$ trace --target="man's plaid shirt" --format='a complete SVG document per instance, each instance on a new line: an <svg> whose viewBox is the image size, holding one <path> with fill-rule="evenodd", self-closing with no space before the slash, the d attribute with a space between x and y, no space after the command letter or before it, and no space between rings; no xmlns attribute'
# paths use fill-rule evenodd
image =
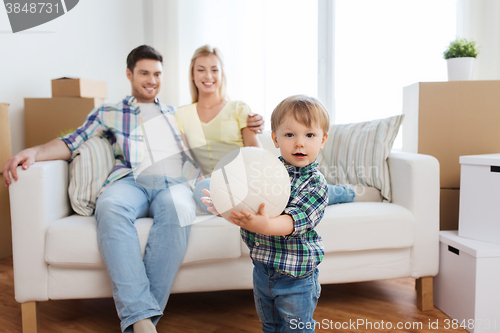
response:
<svg viewBox="0 0 500 333"><path fill-rule="evenodd" d="M74 132L61 138L67 145L71 151L73 156L82 143L92 136L105 136L110 140L116 160L116 164L101 189L99 195L112 183L133 171L144 160L144 137L142 129L143 119L136 98L128 95L123 101L117 104L104 104L90 112L83 125ZM191 154L186 140L182 137L175 120L175 108L160 103L157 97L154 101L159 107L173 133L175 139L181 150L183 163L182 173L192 187L201 178L201 172Z"/></svg>
<svg viewBox="0 0 500 333"><path fill-rule="evenodd" d="M296 277L306 274L312 270L322 261L324 254L324 246L321 238L314 229L321 219L328 202L328 193L326 180L319 170L317 160L304 167L297 167L287 163L280 157L289 174L291 182L291 192L288 204L283 213L293 217L294 231L288 236L268 236L250 232L242 228L241 233L243 239L249 248L252 259L273 267L282 273Z"/></svg>

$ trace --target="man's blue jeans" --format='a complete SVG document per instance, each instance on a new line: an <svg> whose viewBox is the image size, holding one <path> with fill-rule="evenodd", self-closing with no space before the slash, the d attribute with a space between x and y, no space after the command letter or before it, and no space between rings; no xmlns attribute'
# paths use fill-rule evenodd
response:
<svg viewBox="0 0 500 333"><path fill-rule="evenodd" d="M100 250L112 282L114 300L123 332L132 332L132 325L142 319L151 318L155 326L162 315L168 300L175 277L184 257L187 247L191 224L195 217L196 206L189 186L178 179L167 179L163 176L149 176L149 184L138 185L134 179L133 173L116 181L99 196L96 205L97 234ZM142 257L137 232L134 226L136 219L149 216L154 218L147 244L144 259Z"/></svg>
<svg viewBox="0 0 500 333"><path fill-rule="evenodd" d="M256 261L254 261L253 280L255 305L259 318L262 323L262 329L264 333L314 332L314 327L315 323L313 316L321 291L321 287L318 281L318 268L303 276L296 278L278 272L272 267Z"/></svg>

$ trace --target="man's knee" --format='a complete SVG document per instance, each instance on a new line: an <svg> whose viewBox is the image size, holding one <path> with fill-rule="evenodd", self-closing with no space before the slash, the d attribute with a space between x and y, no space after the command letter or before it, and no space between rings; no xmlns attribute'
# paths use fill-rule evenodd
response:
<svg viewBox="0 0 500 333"><path fill-rule="evenodd" d="M174 202L176 203L166 206L166 211L168 215L172 217L176 216L175 222L171 219L166 219L174 223L183 226L191 225L196 217L196 206L190 203L182 202L179 199L179 202Z"/></svg>
<svg viewBox="0 0 500 333"><path fill-rule="evenodd" d="M112 196L106 196L108 197L98 198L96 205L95 214L96 219L98 223L105 220L109 220L111 218L121 218L129 220L134 218L136 214L135 211L125 200L117 198L113 198Z"/></svg>

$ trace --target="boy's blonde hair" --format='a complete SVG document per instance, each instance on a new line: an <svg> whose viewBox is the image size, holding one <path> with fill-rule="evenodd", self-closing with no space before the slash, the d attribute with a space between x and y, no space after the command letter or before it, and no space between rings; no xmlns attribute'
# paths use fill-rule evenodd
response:
<svg viewBox="0 0 500 333"><path fill-rule="evenodd" d="M283 100L274 110L271 116L271 126L272 132L276 133L279 126L284 122L285 118L291 116L298 122L306 127L310 128L314 125L318 125L322 129L325 136L328 132L330 124L330 118L326 109L318 99L305 95L294 95Z"/></svg>
<svg viewBox="0 0 500 333"><path fill-rule="evenodd" d="M218 48L213 48L209 45L205 45L198 48L194 53L192 57L190 65L189 74L190 90L192 98L192 103L198 102L199 94L198 89L194 82L194 65L197 58L203 56L215 55L218 59L220 64L221 72L221 84L219 90L219 94L222 100L226 99L226 79L225 74L224 65L221 52Z"/></svg>

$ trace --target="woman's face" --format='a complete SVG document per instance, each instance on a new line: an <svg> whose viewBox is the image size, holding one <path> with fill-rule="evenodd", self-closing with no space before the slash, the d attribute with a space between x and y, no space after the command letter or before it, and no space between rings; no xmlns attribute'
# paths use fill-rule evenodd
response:
<svg viewBox="0 0 500 333"><path fill-rule="evenodd" d="M219 93L219 88L221 84L222 75L220 63L217 56L213 55L201 56L196 58L193 69L193 78L195 85L198 89L200 95L205 94Z"/></svg>

